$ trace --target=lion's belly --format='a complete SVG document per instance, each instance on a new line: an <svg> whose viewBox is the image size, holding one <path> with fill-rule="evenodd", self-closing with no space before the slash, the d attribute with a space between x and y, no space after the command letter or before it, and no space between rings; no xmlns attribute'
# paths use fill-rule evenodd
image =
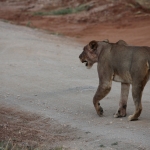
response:
<svg viewBox="0 0 150 150"><path fill-rule="evenodd" d="M127 72L122 75L118 75L114 74L113 77L113 81L125 83L130 83L131 84L132 83L132 79L130 74L131 73Z"/></svg>

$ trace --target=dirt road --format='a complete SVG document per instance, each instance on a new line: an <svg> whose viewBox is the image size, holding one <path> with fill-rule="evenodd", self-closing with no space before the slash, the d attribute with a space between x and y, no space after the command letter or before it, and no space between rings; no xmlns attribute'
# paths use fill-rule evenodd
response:
<svg viewBox="0 0 150 150"><path fill-rule="evenodd" d="M149 99L150 95L149 91L150 87L150 83L148 83L143 94L143 111L141 116L138 121L132 122L127 122L127 117L117 119L112 117L117 109L120 95L120 83L113 83L112 89L110 93L101 103L104 109L104 117L98 117L92 103L92 98L98 86L98 80L96 68L96 64L91 70L86 69L84 65L80 63L78 57L82 50L83 45L74 42L73 39L69 39L64 37L53 36L40 31L8 24L6 23L0 22L0 86L0 105L4 105L15 108L17 110L21 110L38 114L46 118L50 118L57 121L60 124L64 126L70 126L67 128L71 128L76 132L73 132L77 138L70 140L63 141L62 145L64 145L70 149L80 150L81 149L85 150L114 149L120 149L137 150L149 149L150 145L150 103ZM132 114L134 109L132 98L130 93L128 105L128 115Z"/></svg>

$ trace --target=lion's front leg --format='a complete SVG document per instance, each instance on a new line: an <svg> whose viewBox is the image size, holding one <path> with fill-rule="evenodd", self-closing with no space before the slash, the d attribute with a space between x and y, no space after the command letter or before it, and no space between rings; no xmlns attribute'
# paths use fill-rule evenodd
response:
<svg viewBox="0 0 150 150"><path fill-rule="evenodd" d="M96 93L95 94L94 98L93 99L93 103L95 108L98 115L101 116L103 115L103 109L100 105L99 101L101 100L110 92L111 88L111 83L107 83L109 84L103 84L99 85Z"/></svg>
<svg viewBox="0 0 150 150"><path fill-rule="evenodd" d="M114 117L116 118L121 117L125 117L126 115L126 110L128 97L130 85L131 84L121 83L121 95L119 104L119 108L115 114Z"/></svg>

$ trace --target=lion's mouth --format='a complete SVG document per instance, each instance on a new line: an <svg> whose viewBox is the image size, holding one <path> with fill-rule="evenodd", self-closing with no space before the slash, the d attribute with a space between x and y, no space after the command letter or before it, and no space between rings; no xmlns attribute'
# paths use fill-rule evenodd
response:
<svg viewBox="0 0 150 150"><path fill-rule="evenodd" d="M86 61L82 61L83 64L84 62L85 66L88 66L88 62Z"/></svg>
<svg viewBox="0 0 150 150"><path fill-rule="evenodd" d="M80 59L82 63L84 63L87 68L90 69L92 66L93 65L89 62L85 60Z"/></svg>
<svg viewBox="0 0 150 150"><path fill-rule="evenodd" d="M85 62L85 66L88 66L88 62Z"/></svg>

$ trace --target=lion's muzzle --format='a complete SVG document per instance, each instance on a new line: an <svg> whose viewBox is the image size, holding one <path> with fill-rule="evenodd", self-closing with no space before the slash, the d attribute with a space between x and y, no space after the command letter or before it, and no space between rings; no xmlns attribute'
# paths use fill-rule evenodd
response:
<svg viewBox="0 0 150 150"><path fill-rule="evenodd" d="M79 56L79 59L82 60L82 52Z"/></svg>
<svg viewBox="0 0 150 150"><path fill-rule="evenodd" d="M80 61L83 63L85 63L85 66L88 66L88 63L85 59L84 61L83 57L81 53L79 56Z"/></svg>

